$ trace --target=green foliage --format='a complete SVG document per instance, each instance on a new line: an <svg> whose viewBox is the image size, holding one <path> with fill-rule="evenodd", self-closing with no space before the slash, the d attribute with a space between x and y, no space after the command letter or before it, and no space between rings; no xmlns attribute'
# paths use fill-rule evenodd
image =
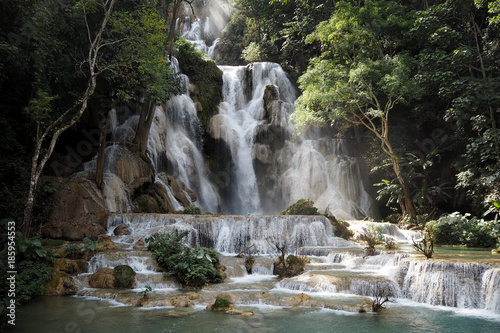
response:
<svg viewBox="0 0 500 333"><path fill-rule="evenodd" d="M46 121L50 118L52 110L51 104L53 100L57 98L57 96L51 96L46 92L42 90L39 90L35 98L31 99L28 106L24 110L37 125L37 137L39 137L39 133L42 129L41 126L44 126Z"/></svg>
<svg viewBox="0 0 500 333"><path fill-rule="evenodd" d="M143 297L147 297L149 293L153 292L153 288L151 286L147 285L146 285L142 291L141 292L141 293Z"/></svg>
<svg viewBox="0 0 500 333"><path fill-rule="evenodd" d="M180 283L184 286L197 287L202 287L208 283L217 283L221 281L221 276L218 270L220 264L219 255L215 250L197 246L192 248L185 245L180 241L188 234L188 230L179 232L176 230L174 234L160 233L156 233L146 239L150 249L153 253L153 257L157 260L158 264L166 270L165 276L172 276Z"/></svg>
<svg viewBox="0 0 500 333"><path fill-rule="evenodd" d="M317 208L315 207L314 206L314 202L308 199L300 199L295 203L290 206L281 212L280 215L320 215Z"/></svg>
<svg viewBox="0 0 500 333"><path fill-rule="evenodd" d="M214 301L213 308L215 309L222 308L226 308L230 306L230 303L228 299L223 297L219 297L221 296L217 297L215 303Z"/></svg>
<svg viewBox="0 0 500 333"><path fill-rule="evenodd" d="M201 208L193 205L188 206L184 207L184 214L189 214L194 215L201 214Z"/></svg>
<svg viewBox="0 0 500 333"><path fill-rule="evenodd" d="M212 116L218 113L218 107L222 99L222 72L214 61L208 60L203 53L195 48L195 45L181 38L175 42L175 54L179 61L181 71L190 78L190 82L198 87L198 91L193 98L200 103L202 107L202 112L198 112L198 116L200 120L200 124L206 129L208 126L209 121Z"/></svg>
<svg viewBox="0 0 500 333"><path fill-rule="evenodd" d="M429 176L431 168L440 161L440 156L435 148L431 153L421 157L409 152L400 158L400 164L411 193L411 199L415 206L418 214L415 220L410 222L425 225L420 223L424 218L426 219L435 211L439 203L446 202L451 197L449 193L451 189L448 183L441 182L439 178L435 177L431 180ZM402 186L398 183L396 179L392 180L382 179L382 182L373 185L379 187L377 200L381 201L386 200L386 206L389 207L394 204L401 205L404 199ZM391 161L384 161L384 164L377 166L370 171L374 173L391 166Z"/></svg>
<svg viewBox="0 0 500 333"><path fill-rule="evenodd" d="M431 229L438 244L451 245L465 245L471 247L485 247L487 248L500 246L500 221L497 220L489 221L475 217L471 217L470 214L461 214L457 212L444 216L435 221L428 222L427 227Z"/></svg>
<svg viewBox="0 0 500 333"><path fill-rule="evenodd" d="M133 99L132 93L137 86L145 85L148 99L155 101L158 100L163 101L180 92L180 82L165 58L165 50L167 39L165 32L167 28L166 22L162 17L160 11L151 6L153 1L141 0L138 6L130 10L121 10L114 13L110 22L112 34L115 40L122 40L114 46L116 53L115 57L110 65L113 69L110 73L112 78L119 86L118 95L125 100Z"/></svg>
<svg viewBox="0 0 500 333"><path fill-rule="evenodd" d="M98 246L104 246L104 240L100 239L96 241L91 240L87 237L83 238L83 243L74 243L66 245L64 248L67 258L74 259L80 259L93 252L97 251Z"/></svg>
<svg viewBox="0 0 500 333"><path fill-rule="evenodd" d="M258 44L254 42L251 42L242 52L242 56L241 56L245 61L249 62L253 62L264 61L263 57L262 52Z"/></svg>
<svg viewBox="0 0 500 333"><path fill-rule="evenodd" d="M491 202L500 201L500 194L498 189L500 184L500 129L496 128L491 128L484 131L481 136L471 140L466 149L466 153L462 156L464 164L460 166L462 171L457 174L458 182L456 186L467 189L468 196L473 199L473 206L478 212L490 208Z"/></svg>
<svg viewBox="0 0 500 333"><path fill-rule="evenodd" d="M1 238L0 242L1 246L0 259L0 278L4 281L0 286L0 290L2 297L0 301L0 311L2 320L5 320L5 307L10 305L10 298L8 298L9 286L6 279L11 275L6 272L14 270L7 266L10 254L8 252L13 252L8 242L15 241L15 269L17 273L15 277L15 296L16 304L19 305L28 301L35 297L43 294L45 290L45 284L52 276L53 271L52 264L54 260L53 252L45 249L42 245L40 238L25 238L23 239L18 236L7 236L7 228L5 224L8 219L4 219L0 224L1 228Z"/></svg>

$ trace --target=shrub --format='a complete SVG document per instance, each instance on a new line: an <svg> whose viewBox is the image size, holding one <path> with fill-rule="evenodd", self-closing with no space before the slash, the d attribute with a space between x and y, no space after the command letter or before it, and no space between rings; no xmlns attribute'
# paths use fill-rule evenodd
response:
<svg viewBox="0 0 500 333"><path fill-rule="evenodd" d="M98 246L104 246L104 240L100 239L96 241L90 240L87 236L83 240L83 244L80 243L78 244L75 243L66 245L64 248L66 254L65 256L70 259L81 259L87 255L97 251Z"/></svg>
<svg viewBox="0 0 500 333"><path fill-rule="evenodd" d="M145 239L153 253L153 257L157 260L158 264L166 270L165 276L172 276L180 283L184 286L201 287L208 283L219 283L222 279L218 270L220 262L218 253L214 250L198 246L191 248L183 244L181 241L188 233L188 231L176 232L172 234L164 233L156 233Z"/></svg>
<svg viewBox="0 0 500 333"><path fill-rule="evenodd" d="M428 222L427 226L432 229L436 239L436 243L446 245L465 245L471 247L496 247L500 246L500 221L488 221L474 217L470 217L470 214L461 214L456 212L446 216L443 216L436 221Z"/></svg>
<svg viewBox="0 0 500 333"><path fill-rule="evenodd" d="M435 236L432 230L433 229L427 228L424 234L424 237L420 240L419 241L413 240L413 244L412 244L415 250L422 253L427 259L431 259L433 255L434 251L434 248Z"/></svg>
<svg viewBox="0 0 500 333"><path fill-rule="evenodd" d="M214 309L221 308L226 308L230 306L230 303L228 299L223 297L217 297L215 303L214 301L213 307Z"/></svg>
<svg viewBox="0 0 500 333"><path fill-rule="evenodd" d="M0 277L2 281L0 285L0 292L2 296L0 299L0 316L3 323L7 323L6 313L6 307L10 305L10 299L8 296L10 285L6 282L9 275L7 272L14 269L8 266L8 255L10 251L7 240L15 240L16 264L14 268L18 272L16 276L15 291L15 300L17 306L28 301L36 296L43 295L45 290L45 283L51 279L54 270L51 264L55 261L53 252L45 249L39 238L28 238L22 239L16 236L12 239L8 238L6 234L2 233L0 243ZM3 225L4 221L0 225L4 231L8 229ZM0 324L0 332L2 329L2 324Z"/></svg>
<svg viewBox="0 0 500 333"><path fill-rule="evenodd" d="M201 208L193 205L189 205L191 206L186 206L184 209L184 214L189 214L194 215L201 214Z"/></svg>

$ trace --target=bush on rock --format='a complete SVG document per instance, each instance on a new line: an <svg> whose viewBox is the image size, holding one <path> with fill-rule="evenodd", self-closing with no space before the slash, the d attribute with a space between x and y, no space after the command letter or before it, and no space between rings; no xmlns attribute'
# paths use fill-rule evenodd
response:
<svg viewBox="0 0 500 333"><path fill-rule="evenodd" d="M150 249L153 253L153 256L161 267L165 269L165 276L172 276L185 287L194 287L198 288L202 287L207 283L219 283L222 279L219 270L220 263L219 258L219 254L214 250L198 246L191 248L180 242L188 234L188 230L180 232L176 230L173 234L163 233L156 233L146 239Z"/></svg>

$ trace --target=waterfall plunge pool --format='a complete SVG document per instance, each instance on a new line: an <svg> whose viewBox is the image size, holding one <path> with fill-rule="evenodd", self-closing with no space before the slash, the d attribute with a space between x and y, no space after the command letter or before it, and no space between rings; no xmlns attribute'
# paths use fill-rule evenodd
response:
<svg viewBox="0 0 500 333"><path fill-rule="evenodd" d="M19 309L15 332L104 332L108 333L119 332L123 333L136 332L339 332L347 333L352 332L438 332L469 333L474 332L489 333L498 332L500 327L500 316L484 314L480 311L427 306L403 300L396 300L396 303L390 303L385 311L378 313L355 313L323 309L272 307L274 306L242 306L237 308L254 312L254 317L241 317L218 312L206 311L201 308L144 308L117 306L113 303L90 298L74 297L41 297Z"/></svg>

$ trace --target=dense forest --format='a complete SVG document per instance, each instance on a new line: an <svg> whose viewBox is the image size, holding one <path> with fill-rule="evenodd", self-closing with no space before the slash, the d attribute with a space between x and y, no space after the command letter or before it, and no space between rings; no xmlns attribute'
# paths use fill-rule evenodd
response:
<svg viewBox="0 0 500 333"><path fill-rule="evenodd" d="M278 62L294 81L300 93L293 119L302 132L310 126L335 126L340 136L356 140L360 152L370 169L384 219L394 221L405 219L420 223L456 211L491 220L495 219L500 209L500 131L498 127L500 108L500 37L500 2L472 0L440 1L392 1L237 0L227 2L232 8L232 16L217 45L215 60L218 65L236 65L256 61ZM26 2L7 0L1 3L0 51L1 123L1 215L19 221L35 219L35 224L41 223L55 189L50 177L66 177L97 153L100 134L108 109L119 104L140 106L152 101L163 101L179 91L178 79L168 64L171 55L175 54L175 20L182 7L201 17L210 1L102 0L71 1L43 0ZM86 137L93 143L87 147L77 146Z"/></svg>

